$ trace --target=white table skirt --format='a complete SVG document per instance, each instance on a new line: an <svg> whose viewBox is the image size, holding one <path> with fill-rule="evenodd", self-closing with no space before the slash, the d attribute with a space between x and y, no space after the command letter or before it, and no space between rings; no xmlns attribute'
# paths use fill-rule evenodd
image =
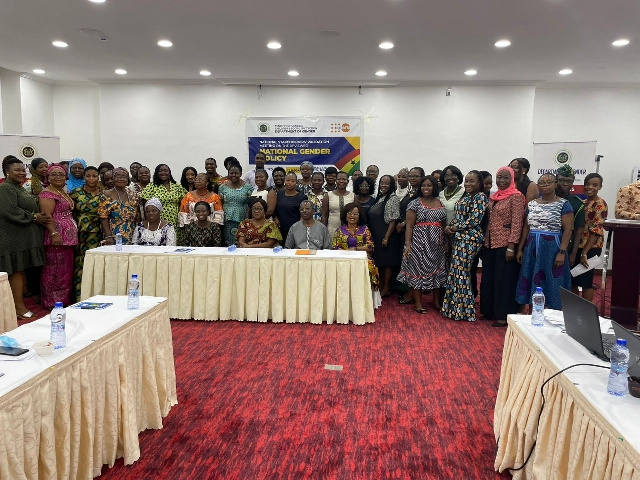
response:
<svg viewBox="0 0 640 480"><path fill-rule="evenodd" d="M239 249L230 254L225 248L199 248L189 253L174 253L176 247L157 247L125 246L121 253L112 246L89 250L85 257L82 285L82 299L98 294L125 295L130 275L135 273L139 275L143 295L162 296L169 298L169 311L171 318L205 320L244 320L265 322L270 318L273 322L302 323L352 323L360 325L375 322L366 252L319 250L316 255L305 256L295 255L295 250L285 250L276 254L270 249Z"/></svg>
<svg viewBox="0 0 640 480"><path fill-rule="evenodd" d="M530 326L530 316L510 315L504 347L500 383L494 415L494 430L498 445L494 469L501 471L522 465L533 447L533 454L525 468L513 473L514 478L538 478L640 480L640 399L629 396L615 397L607 393L608 370L591 367L576 367L552 379L545 388L546 403L537 430L537 421L542 402L540 389L545 380L561 369L579 363L607 365L557 328L548 324L542 328Z"/></svg>
<svg viewBox="0 0 640 480"><path fill-rule="evenodd" d="M141 310L126 311L126 298L100 297L91 300L115 303L105 311L68 310L68 347L54 352L50 356L18 361L0 361L0 370L5 373L0 382L0 479L76 478L90 478L100 475L103 464L112 466L117 458L123 457L125 464L131 464L140 457L139 432L149 428L162 429L162 421L177 400L171 329L166 299L141 298ZM50 320L46 317L7 333L24 344L49 338Z"/></svg>
<svg viewBox="0 0 640 480"><path fill-rule="evenodd" d="M17 317L9 282L7 273L0 272L0 333L15 329L17 326Z"/></svg>

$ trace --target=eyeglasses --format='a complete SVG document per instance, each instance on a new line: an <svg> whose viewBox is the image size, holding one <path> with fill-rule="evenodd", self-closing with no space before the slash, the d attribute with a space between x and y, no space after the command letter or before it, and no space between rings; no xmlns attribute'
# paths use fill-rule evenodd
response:
<svg viewBox="0 0 640 480"><path fill-rule="evenodd" d="M548 181L550 182L538 182L537 185L541 187L544 187L553 185L557 182L553 181Z"/></svg>
<svg viewBox="0 0 640 480"><path fill-rule="evenodd" d="M50 177L66 177L66 174L61 172L59 172L55 173L53 172L48 175Z"/></svg>

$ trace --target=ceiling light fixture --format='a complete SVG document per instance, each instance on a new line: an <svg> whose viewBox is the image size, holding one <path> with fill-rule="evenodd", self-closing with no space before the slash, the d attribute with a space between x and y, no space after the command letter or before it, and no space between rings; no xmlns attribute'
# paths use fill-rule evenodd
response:
<svg viewBox="0 0 640 480"><path fill-rule="evenodd" d="M375 74L377 76L382 77L387 75L387 72L383 70L378 70L380 71L376 71Z"/></svg>
<svg viewBox="0 0 640 480"><path fill-rule="evenodd" d="M45 70L41 69L33 69L33 73L38 74L45 74Z"/></svg>
<svg viewBox="0 0 640 480"><path fill-rule="evenodd" d="M120 68L115 70L115 73L119 75L126 75L127 73L128 72L124 69L123 69Z"/></svg>
<svg viewBox="0 0 640 480"><path fill-rule="evenodd" d="M274 50L280 49L282 45L279 42L275 41L270 41L267 45L268 48Z"/></svg>
<svg viewBox="0 0 640 480"><path fill-rule="evenodd" d="M561 75L569 75L573 73L573 70L568 68L564 69L563 69L558 72Z"/></svg>
<svg viewBox="0 0 640 480"><path fill-rule="evenodd" d="M628 45L631 42L627 39L619 39L613 42L612 41L612 45L616 47L620 47Z"/></svg>
<svg viewBox="0 0 640 480"><path fill-rule="evenodd" d="M510 46L511 44L512 43L508 40L506 39L503 39L496 41L494 45L498 48L505 48Z"/></svg>
<svg viewBox="0 0 640 480"><path fill-rule="evenodd" d="M290 70L288 73L289 76L291 76L295 77L299 75L299 72L295 70Z"/></svg>
<svg viewBox="0 0 640 480"><path fill-rule="evenodd" d="M469 69L465 71L464 74L468 76L473 76L477 74L477 70L473 69Z"/></svg>
<svg viewBox="0 0 640 480"><path fill-rule="evenodd" d="M164 39L157 41L157 45L164 48L169 48L173 46L173 44L170 40Z"/></svg>
<svg viewBox="0 0 640 480"><path fill-rule="evenodd" d="M212 73L208 70L202 70L198 73L200 73L200 75L205 76L210 76L211 74Z"/></svg>
<svg viewBox="0 0 640 480"><path fill-rule="evenodd" d="M95 3L105 3L106 0L89 0L90 2Z"/></svg>
<svg viewBox="0 0 640 480"><path fill-rule="evenodd" d="M59 48L64 48L68 47L68 44L66 42L59 40L57 40L52 42L52 45Z"/></svg>
<svg viewBox="0 0 640 480"><path fill-rule="evenodd" d="M383 49L384 50L388 50L394 48L394 44L392 42L386 41L379 44L379 48Z"/></svg>

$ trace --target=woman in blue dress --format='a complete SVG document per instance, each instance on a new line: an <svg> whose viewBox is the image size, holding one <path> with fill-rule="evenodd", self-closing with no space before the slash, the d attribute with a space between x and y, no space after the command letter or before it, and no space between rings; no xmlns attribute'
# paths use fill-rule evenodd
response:
<svg viewBox="0 0 640 480"><path fill-rule="evenodd" d="M552 174L545 174L540 177L537 184L541 197L530 201L527 206L526 217L516 257L517 261L522 265L516 293L516 301L522 305L529 304L536 287L542 287L545 297L546 308L561 310L561 304L559 287L571 289L571 279L567 249L571 238L573 225L573 211L569 202L556 194L557 178Z"/></svg>

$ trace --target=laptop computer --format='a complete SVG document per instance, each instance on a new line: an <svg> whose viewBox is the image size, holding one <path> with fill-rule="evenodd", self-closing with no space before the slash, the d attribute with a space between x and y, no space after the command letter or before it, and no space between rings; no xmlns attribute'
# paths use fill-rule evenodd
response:
<svg viewBox="0 0 640 480"><path fill-rule="evenodd" d="M640 337L617 323L618 322L612 321L612 325L615 333L615 338L621 338L626 339L628 348L630 352L629 366L628 371L629 375L633 376L640 377Z"/></svg>
<svg viewBox="0 0 640 480"><path fill-rule="evenodd" d="M616 343L616 336L613 334L602 334L601 331L598 311L596 306L592 302L588 301L566 289L560 288L561 297L566 333L593 354L604 361L609 361L609 357L610 351Z"/></svg>

